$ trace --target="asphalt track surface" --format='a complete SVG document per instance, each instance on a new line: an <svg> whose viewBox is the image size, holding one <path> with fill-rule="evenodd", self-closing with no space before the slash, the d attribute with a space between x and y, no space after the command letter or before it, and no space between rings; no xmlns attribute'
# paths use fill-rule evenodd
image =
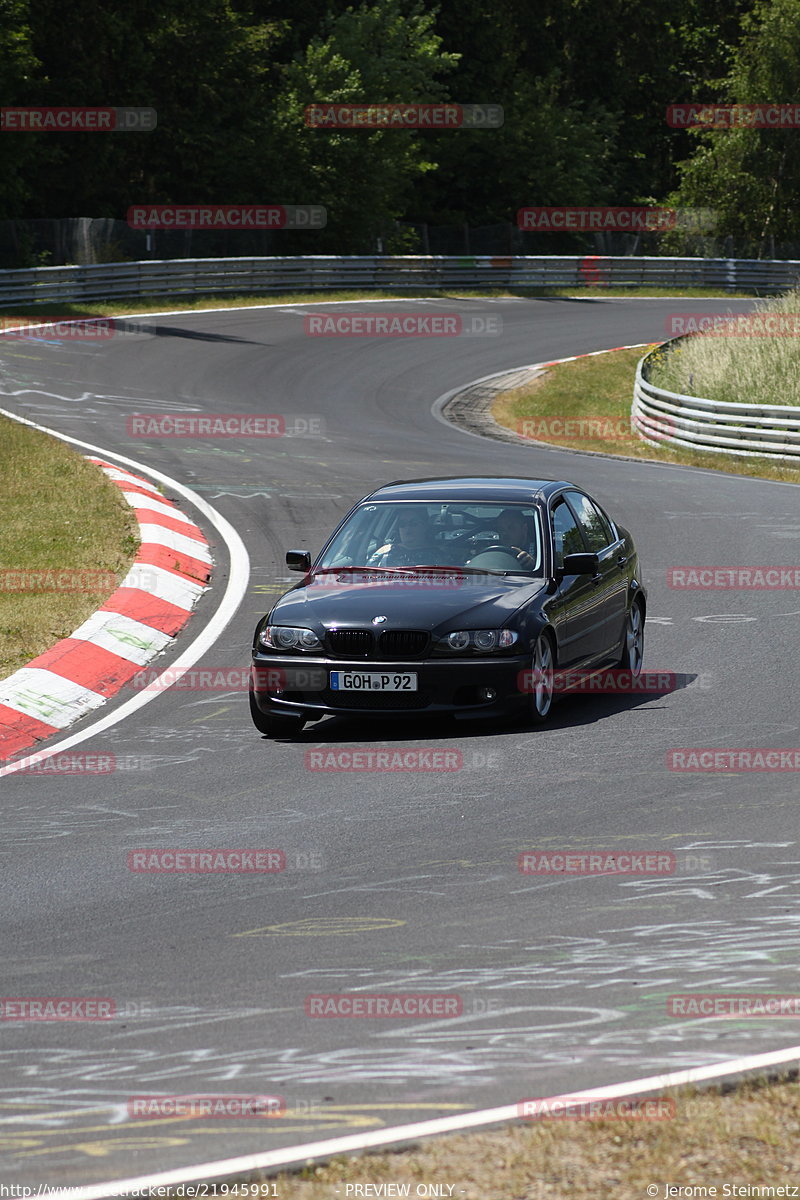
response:
<svg viewBox="0 0 800 1200"><path fill-rule="evenodd" d="M590 1087L796 1044L792 1021L683 1019L667 1016L666 997L675 992L794 992L798 941L797 773L677 774L665 766L672 747L797 747L800 596L788 591L679 591L666 586L666 569L680 565L797 564L800 529L797 487L715 473L481 440L445 426L430 413L437 396L490 372L612 346L661 339L668 312L719 310L719 300L391 301L381 309L502 317L502 335L467 338L310 338L302 314L327 305L165 316L149 321L150 330L95 343L4 342L1 348L3 406L47 426L149 464L200 492L240 531L252 559L252 576L245 602L202 667L246 665L253 627L287 578L284 551L317 547L339 517L361 494L391 479L479 473L572 479L596 496L636 537L650 594L645 666L683 673L689 685L665 696L580 698L560 705L544 729L428 721L392 724L327 719L290 743L267 743L252 728L243 692L168 692L79 748L123 759L114 775L71 777L16 775L0 779L2 996L112 996L130 1017L102 1024L5 1022L0 1027L0 1179L23 1185L90 1183ZM129 414L186 410L202 413L278 413L325 418L320 438L144 441L125 434ZM149 847L281 847L290 864L283 875L134 874L125 867L128 850ZM518 852L566 848L674 852L678 868L669 877L533 877L517 873ZM464 1016L454 1019L308 1019L306 995L355 991L444 992L461 996ZM130 1096L199 1094L283 1095L289 1115L273 1120L129 1120ZM464 758L459 772L322 772L305 769L305 751L319 747L458 749ZM173 658L213 612L218 586L201 603ZM218 563L216 584L226 577L225 548L204 525Z"/></svg>

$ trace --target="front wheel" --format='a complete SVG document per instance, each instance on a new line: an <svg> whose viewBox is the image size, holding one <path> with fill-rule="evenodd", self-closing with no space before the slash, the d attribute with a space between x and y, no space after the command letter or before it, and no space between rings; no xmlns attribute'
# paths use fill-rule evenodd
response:
<svg viewBox="0 0 800 1200"><path fill-rule="evenodd" d="M644 616L641 604L638 600L634 600L627 618L621 657L619 661L620 668L631 672L632 677L638 677L642 669L644 645Z"/></svg>
<svg viewBox="0 0 800 1200"><path fill-rule="evenodd" d="M545 722L548 718L552 709L554 686L554 657L552 643L548 635L543 633L537 639L533 650L531 678L531 695L529 711L530 719L537 724Z"/></svg>
<svg viewBox="0 0 800 1200"><path fill-rule="evenodd" d="M249 694L250 711L253 722L259 732L271 738L287 738L300 734L306 723L304 718L293 715L275 714L265 714L258 707L252 690Z"/></svg>

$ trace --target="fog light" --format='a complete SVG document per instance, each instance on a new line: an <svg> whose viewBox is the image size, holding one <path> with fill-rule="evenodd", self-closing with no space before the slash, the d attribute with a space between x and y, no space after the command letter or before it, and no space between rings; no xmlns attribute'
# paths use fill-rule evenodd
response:
<svg viewBox="0 0 800 1200"><path fill-rule="evenodd" d="M480 690L481 698L487 701L491 701L495 700L497 694L495 689L486 687Z"/></svg>

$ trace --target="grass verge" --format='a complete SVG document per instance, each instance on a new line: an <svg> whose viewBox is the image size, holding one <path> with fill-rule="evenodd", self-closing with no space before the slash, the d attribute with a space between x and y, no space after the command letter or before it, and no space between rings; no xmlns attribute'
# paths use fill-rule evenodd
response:
<svg viewBox="0 0 800 1200"><path fill-rule="evenodd" d="M137 521L120 491L102 472L63 442L0 416L0 651L0 680L80 626L116 588L134 559L139 542ZM34 582L12 574L19 571L71 573ZM43 585L53 590L38 590Z"/></svg>
<svg viewBox="0 0 800 1200"><path fill-rule="evenodd" d="M673 446L653 447L641 440L630 428L630 411L636 365L646 349L615 351L550 367L530 384L500 394L492 407L492 415L498 423L531 438L568 449L585 450L688 465L747 476L800 483L800 467L767 458L746 458Z"/></svg>
<svg viewBox="0 0 800 1200"><path fill-rule="evenodd" d="M757 293L742 291L721 294L717 288L615 288L596 286L578 290L574 287L552 288L487 289L450 288L446 289L346 290L231 295L227 293L190 297L165 296L134 298L127 300L72 303L41 303L25 305L14 305L13 309L0 310L2 325L8 325L15 317L26 318L115 316L164 311L191 311L208 307L227 308L331 301L434 298L438 299L523 298L569 298L581 300L635 297L685 297L722 299L753 298Z"/></svg>
<svg viewBox="0 0 800 1200"><path fill-rule="evenodd" d="M663 1119L630 1119L586 1120L548 1118L469 1135L450 1135L428 1140L408 1150L334 1159L328 1164L270 1176L256 1174L246 1177L251 1187L264 1182L260 1196L274 1195L287 1200L312 1200L385 1195L450 1196L455 1200L598 1200L599 1196L622 1200L667 1199L667 1184L707 1191L683 1192L683 1196L776 1196L794 1193L751 1189L797 1185L800 1168L800 1090L796 1082L747 1081L736 1088L674 1091L674 1115ZM256 1190L245 1191L243 1178L240 1194L257 1195Z"/></svg>

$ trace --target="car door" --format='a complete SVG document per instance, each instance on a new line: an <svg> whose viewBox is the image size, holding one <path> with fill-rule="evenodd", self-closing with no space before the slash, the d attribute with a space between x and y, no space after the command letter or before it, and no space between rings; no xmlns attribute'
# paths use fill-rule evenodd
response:
<svg viewBox="0 0 800 1200"><path fill-rule="evenodd" d="M598 588L601 575L565 575L559 583L557 597L559 603L561 620L559 631L559 667L571 667L590 664L600 656L603 642L603 609ZM562 495L554 500L551 510L551 524L555 568L563 567L564 555L587 552L584 536L575 514Z"/></svg>
<svg viewBox="0 0 800 1200"><path fill-rule="evenodd" d="M598 653L606 659L615 656L623 634L627 605L628 577L626 567L627 559L624 545L611 524L595 503L584 493L571 489L564 494L579 523L588 550L598 554L600 577L596 585L598 603L601 609L597 643Z"/></svg>

